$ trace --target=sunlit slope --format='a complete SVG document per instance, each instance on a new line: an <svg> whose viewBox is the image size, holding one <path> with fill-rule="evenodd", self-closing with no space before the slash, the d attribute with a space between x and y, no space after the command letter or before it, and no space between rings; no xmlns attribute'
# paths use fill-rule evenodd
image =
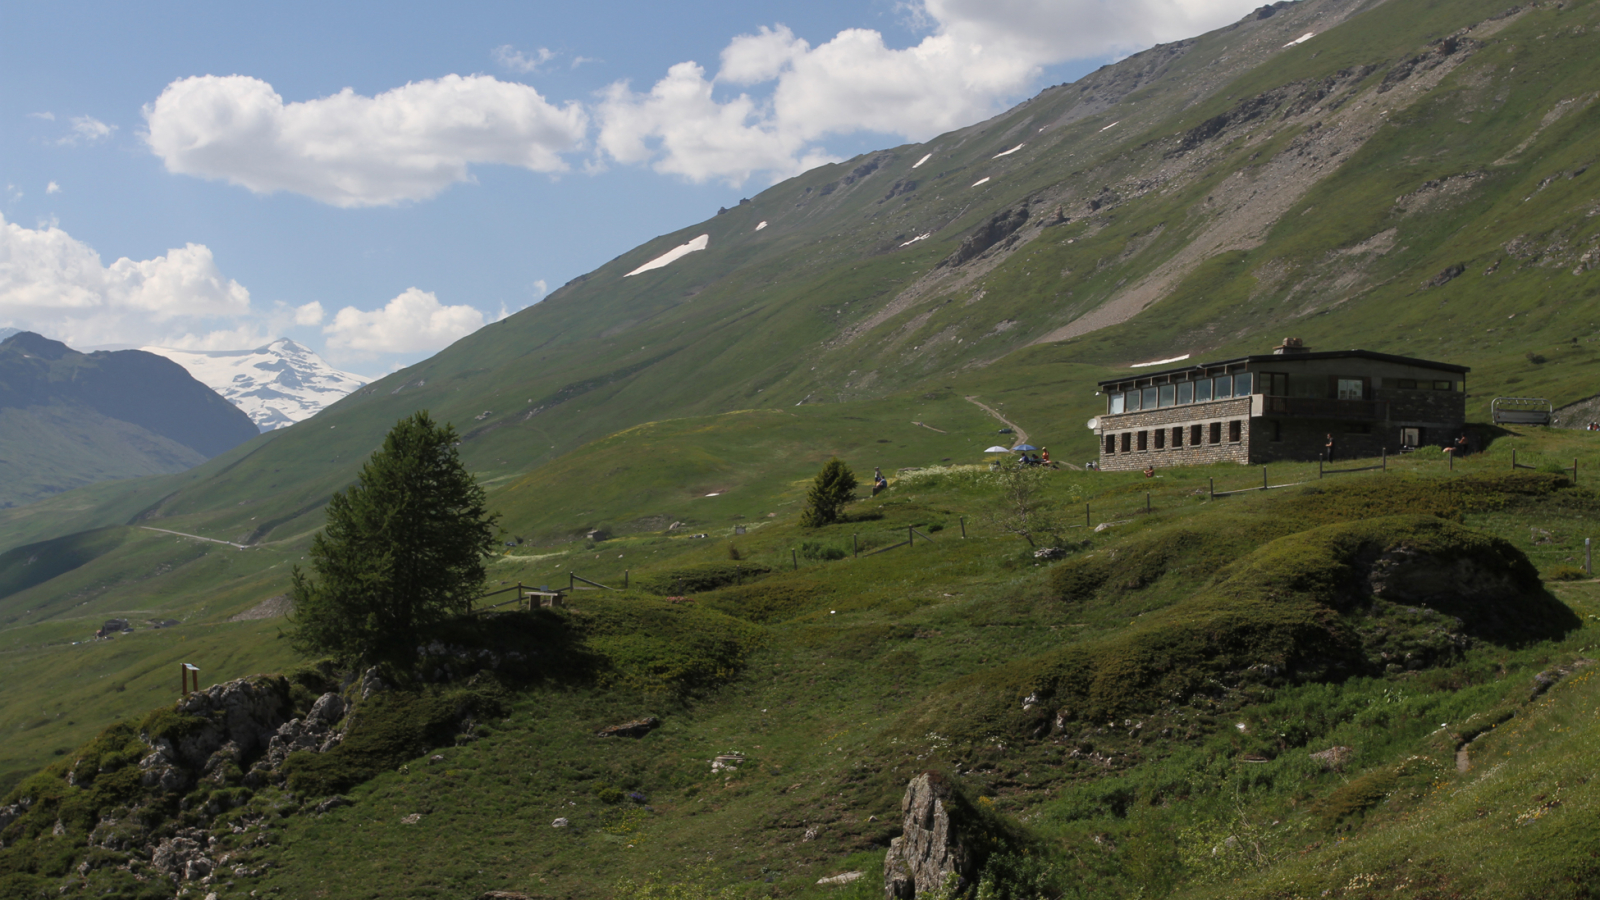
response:
<svg viewBox="0 0 1600 900"><path fill-rule="evenodd" d="M358 393L238 460L203 467L204 476L148 511L208 535L252 543L313 530L319 508L401 415L425 407L462 430L464 458L488 480L516 476L603 435L664 418L873 398L907 387L1026 386L1008 355L1042 340L1024 359L1035 367L1078 361L1110 366L1185 353L1216 356L1263 349L1288 329L1316 347L1355 346L1446 358L1474 366L1474 391L1537 390L1565 400L1587 393L1581 370L1569 368L1571 329L1536 308L1590 318L1589 228L1582 147L1594 127L1588 29L1595 6L1529 10L1503 17L1489 4L1393 1L1357 14L1361 5L1310 0L1185 43L1155 49L1039 96L986 124L802 174L722 214L624 254L536 305ZM709 245L662 268L625 277L641 264L704 233ZM1026 204L1026 221L983 250L993 222L1013 222ZM1471 273L1424 288L1453 265L1470 263ZM1062 386L1061 397L1093 396L1088 383Z"/></svg>

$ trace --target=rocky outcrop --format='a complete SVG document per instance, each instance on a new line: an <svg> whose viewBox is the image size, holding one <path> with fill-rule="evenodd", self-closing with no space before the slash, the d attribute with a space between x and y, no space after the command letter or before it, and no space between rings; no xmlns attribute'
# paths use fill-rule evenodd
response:
<svg viewBox="0 0 1600 900"><path fill-rule="evenodd" d="M597 733L599 737L642 737L660 725L660 720L652 716L646 716L632 721L603 728Z"/></svg>
<svg viewBox="0 0 1600 900"><path fill-rule="evenodd" d="M884 864L885 900L912 900L920 893L942 886L953 874L962 886L971 883L976 871L976 859L969 842L962 833L959 813L951 815L959 805L955 786L943 774L926 772L912 779L902 800L903 834L892 840Z"/></svg>
<svg viewBox="0 0 1600 900"><path fill-rule="evenodd" d="M997 212L964 239L955 252L939 263L939 268L959 266L981 255L986 251L1015 234L1029 219L1029 209L1025 204L1017 207Z"/></svg>

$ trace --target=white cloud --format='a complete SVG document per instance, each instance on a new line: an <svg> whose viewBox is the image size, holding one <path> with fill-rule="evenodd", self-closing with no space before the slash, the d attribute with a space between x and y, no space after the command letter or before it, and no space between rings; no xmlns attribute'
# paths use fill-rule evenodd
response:
<svg viewBox="0 0 1600 900"><path fill-rule="evenodd" d="M996 113L1020 92L1031 88L1046 65L1122 52L1193 35L1235 19L1252 8L1256 0L923 0L908 8L912 19L932 32L911 48L891 49L875 29L848 29L814 48L782 24L733 38L721 53L721 68L713 79L692 61L675 65L647 92L634 92L624 81L611 86L598 107L599 150L619 163L650 163L656 170L698 181L721 178L737 185L759 171L779 179L830 159L817 143L832 135L869 131L921 141ZM713 97L716 85L770 86L770 96Z"/></svg>
<svg viewBox="0 0 1600 900"><path fill-rule="evenodd" d="M290 191L341 207L387 205L434 196L455 182L470 180L471 164L498 163L546 173L566 170L561 154L579 148L587 130L587 116L575 103L557 108L529 86L480 75L415 82L369 98L348 90L316 100L287 103L263 80L238 75L191 77L172 82L144 112L149 130L145 140L170 171L227 181L260 193Z"/></svg>
<svg viewBox="0 0 1600 900"><path fill-rule="evenodd" d="M402 353L438 350L485 325L481 311L467 305L447 306L441 305L435 294L412 287L388 302L383 308L365 313L351 306L341 309L323 330L330 348L373 353Z"/></svg>
<svg viewBox="0 0 1600 900"><path fill-rule="evenodd" d="M192 243L149 260L137 261L124 257L106 267L94 250L53 225L31 230L0 218L0 325L34 328L75 345L162 343L174 332L202 329L218 320L230 320L250 313L249 291L221 274L208 247Z"/></svg>
<svg viewBox="0 0 1600 900"><path fill-rule="evenodd" d="M584 64L605 62L603 59L583 56L575 56L570 66L571 69L575 69Z"/></svg>
<svg viewBox="0 0 1600 900"><path fill-rule="evenodd" d="M96 143L107 138L116 130L116 126L107 124L89 116L79 116L71 119L72 127L71 132L57 142L62 145L75 146L81 144L91 144Z"/></svg>
<svg viewBox="0 0 1600 900"><path fill-rule="evenodd" d="M555 53L546 48L539 48L529 55L517 50L510 44L495 47L491 52L491 58L498 64L507 70L524 74L536 71L555 57Z"/></svg>
<svg viewBox="0 0 1600 900"><path fill-rule="evenodd" d="M58 183L53 180L47 183L46 191L46 195L59 193L61 189Z"/></svg>
<svg viewBox="0 0 1600 900"><path fill-rule="evenodd" d="M54 121L56 117L53 113L54 112L46 111L44 112L30 113L26 115L30 118L35 118L47 121Z"/></svg>
<svg viewBox="0 0 1600 900"><path fill-rule="evenodd" d="M324 309L320 302L312 301L294 309L293 321L296 325L307 326L320 325L324 318Z"/></svg>

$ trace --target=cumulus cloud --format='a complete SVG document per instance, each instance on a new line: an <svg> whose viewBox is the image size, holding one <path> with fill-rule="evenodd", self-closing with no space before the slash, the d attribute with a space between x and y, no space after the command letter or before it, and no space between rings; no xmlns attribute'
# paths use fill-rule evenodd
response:
<svg viewBox="0 0 1600 900"><path fill-rule="evenodd" d="M495 47L491 52L491 57L497 64L510 71L526 74L536 71L556 56L554 52L546 48L538 48L529 55L517 50L510 44Z"/></svg>
<svg viewBox="0 0 1600 900"><path fill-rule="evenodd" d="M776 180L830 159L817 143L831 135L870 131L921 141L996 113L1018 93L1031 87L1046 65L1128 51L1205 31L1238 17L1254 6L1254 0L923 0L908 11L932 32L911 48L891 49L875 29L849 29L814 47L782 24L733 38L721 53L719 72L709 79L701 66L691 62L677 64L648 91L636 92L624 81L610 86L597 109L599 150L617 162L643 164L696 181L721 179L738 184L760 171ZM770 96L712 96L717 85L770 86Z"/></svg>
<svg viewBox="0 0 1600 900"><path fill-rule="evenodd" d="M288 190L340 207L380 206L432 197L454 183L469 180L471 164L508 164L539 172L561 172L568 167L560 154L578 149L588 129L587 114L576 104L557 107L529 86L480 75L414 82L370 98L348 89L321 99L286 103L266 81L237 75L192 77L173 81L144 112L148 127L147 142L169 171L228 181L262 194Z"/></svg>
<svg viewBox="0 0 1600 900"><path fill-rule="evenodd" d="M53 225L31 230L0 218L0 324L42 330L71 343L87 346L106 343L157 342L176 332L197 330L219 319L231 319L250 312L250 294L243 286L221 274L208 247L192 243L152 259L137 261L123 257L106 267L94 250Z"/></svg>
<svg viewBox="0 0 1600 900"><path fill-rule="evenodd" d="M59 193L61 189L58 183L52 180L47 183L46 191L46 195Z"/></svg>
<svg viewBox="0 0 1600 900"><path fill-rule="evenodd" d="M485 325L481 311L467 305L443 306L435 294L412 287L391 300L381 309L365 312L352 307L343 307L323 330L330 348L372 353L402 353L438 350Z"/></svg>
<svg viewBox="0 0 1600 900"><path fill-rule="evenodd" d="M307 326L313 326L321 324L325 314L321 302L313 301L294 308L293 320L296 325Z"/></svg>

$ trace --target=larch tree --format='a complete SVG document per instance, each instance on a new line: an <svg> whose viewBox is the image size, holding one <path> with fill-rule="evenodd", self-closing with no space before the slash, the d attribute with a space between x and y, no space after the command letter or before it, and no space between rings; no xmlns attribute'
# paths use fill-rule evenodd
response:
<svg viewBox="0 0 1600 900"><path fill-rule="evenodd" d="M295 567L292 577L294 609L289 635L297 651L328 655L344 663L409 665L431 629L448 618L469 612L472 598L481 592L487 576L486 561L495 548L495 515L487 511L484 491L460 461L454 427L436 424L424 410L399 421L363 467L355 485L335 493L328 504L325 527L312 538L310 575Z"/></svg>
<svg viewBox="0 0 1600 900"><path fill-rule="evenodd" d="M853 500L857 481L852 471L837 457L830 459L817 474L812 485L808 491L806 503L801 516L801 525L808 527L818 527L842 520L844 506Z"/></svg>

